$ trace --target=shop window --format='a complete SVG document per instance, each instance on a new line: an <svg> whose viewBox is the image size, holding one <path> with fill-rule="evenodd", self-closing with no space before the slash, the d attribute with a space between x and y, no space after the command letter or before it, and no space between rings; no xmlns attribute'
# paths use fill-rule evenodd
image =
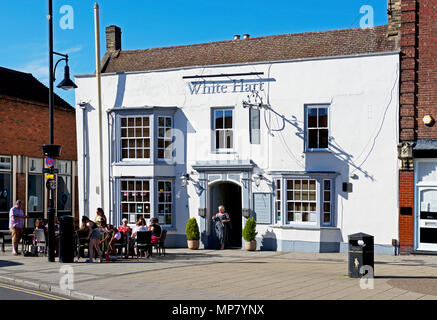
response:
<svg viewBox="0 0 437 320"><path fill-rule="evenodd" d="M213 126L215 149L216 151L233 149L234 147L233 122L234 122L233 115L233 109L228 108L226 109L213 109Z"/></svg>
<svg viewBox="0 0 437 320"><path fill-rule="evenodd" d="M67 214L71 214L72 206L71 200L72 194L72 178L71 161L58 160L58 170L59 170L57 178L58 178L57 183L57 210L63 215Z"/></svg>
<svg viewBox="0 0 437 320"><path fill-rule="evenodd" d="M11 177L11 169L12 171L11 162L11 156L0 156L0 213L4 213L9 211L12 206L11 199L12 199L11 188L12 184Z"/></svg>
<svg viewBox="0 0 437 320"><path fill-rule="evenodd" d="M123 160L134 159L150 159L150 116L135 116L130 117L121 117L121 132L120 136L121 140L121 151Z"/></svg>
<svg viewBox="0 0 437 320"><path fill-rule="evenodd" d="M172 181L168 180L159 180L157 184L158 200L158 219L160 224L165 225L172 225L172 214L173 210L172 195Z"/></svg>
<svg viewBox="0 0 437 320"><path fill-rule="evenodd" d="M306 106L306 151L313 151L324 150L328 149L329 132L328 119L328 108L325 104L321 106Z"/></svg>
<svg viewBox="0 0 437 320"><path fill-rule="evenodd" d="M150 195L150 185L151 181L146 179L122 179L121 182L121 209L122 219L124 218L128 219L129 223L132 224L136 223L141 216L146 219L150 219L150 214L151 210L150 203L151 196Z"/></svg>
<svg viewBox="0 0 437 320"><path fill-rule="evenodd" d="M44 163L42 158L28 158L28 194L27 211L30 213L38 213L38 217L42 217L44 209L44 178L43 171Z"/></svg>

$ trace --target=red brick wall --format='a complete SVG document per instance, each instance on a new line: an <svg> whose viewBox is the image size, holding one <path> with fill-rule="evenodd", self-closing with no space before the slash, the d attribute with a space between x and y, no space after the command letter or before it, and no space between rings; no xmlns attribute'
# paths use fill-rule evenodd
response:
<svg viewBox="0 0 437 320"><path fill-rule="evenodd" d="M41 146L49 143L49 117L48 106L44 106L38 103L27 102L19 99L0 96L0 146L1 154L10 155L24 155L34 157L43 157ZM54 134L55 144L60 144L62 148L60 159L73 160L77 160L76 141L76 131L75 114L74 110L69 111L58 108L54 109Z"/></svg>
<svg viewBox="0 0 437 320"><path fill-rule="evenodd" d="M400 252L403 254L408 254L413 249L414 225L414 215L399 215L399 234ZM399 171L399 181L400 185L399 196L399 207L409 207L414 208L414 171Z"/></svg>
<svg viewBox="0 0 437 320"><path fill-rule="evenodd" d="M425 115L432 115L437 121L437 60L435 56L437 52L437 0L401 0L401 73L400 96L400 141L415 141L419 139L437 139L437 125L429 127L425 126L422 120ZM414 207L414 171L399 171L399 206ZM399 215L399 239L402 253L408 253L413 249L414 239L414 216Z"/></svg>
<svg viewBox="0 0 437 320"><path fill-rule="evenodd" d="M418 120L417 135L417 139L437 139L437 125L430 127L425 126L422 121L423 117L428 114L433 116L437 121L437 30L437 0L418 0L418 46L418 51L417 64L418 68L417 77L418 88L417 97L417 122Z"/></svg>
<svg viewBox="0 0 437 320"><path fill-rule="evenodd" d="M416 48L417 44L416 33L417 29L416 0L401 0L401 54L400 101L400 141L415 141L416 125L416 113L417 71L417 52Z"/></svg>

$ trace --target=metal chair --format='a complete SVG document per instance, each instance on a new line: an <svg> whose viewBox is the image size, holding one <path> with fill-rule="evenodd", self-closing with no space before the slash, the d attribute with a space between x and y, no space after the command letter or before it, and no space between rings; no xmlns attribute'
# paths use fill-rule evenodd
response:
<svg viewBox="0 0 437 320"><path fill-rule="evenodd" d="M165 241L167 233L167 230L162 230L161 233L159 240L159 242L155 244L153 244L153 246L156 250L157 254L161 255L161 251L165 257Z"/></svg>
<svg viewBox="0 0 437 320"><path fill-rule="evenodd" d="M151 245L151 231L138 231L136 234L136 240L135 247L137 250L137 257L138 259L141 254L141 252L148 250Z"/></svg>
<svg viewBox="0 0 437 320"><path fill-rule="evenodd" d="M129 247L130 237L130 233L120 232L121 236L121 238L116 242L114 244L117 254L118 255L123 254L123 248L125 252L124 256L127 260L129 253Z"/></svg>
<svg viewBox="0 0 437 320"><path fill-rule="evenodd" d="M79 230L75 232L76 253L76 254L78 261L81 257L85 258L85 248L89 253L89 241L87 238L89 232L88 228L84 230Z"/></svg>
<svg viewBox="0 0 437 320"><path fill-rule="evenodd" d="M23 255L26 251L30 251L28 249L33 243L33 238L34 228L24 228L23 230L22 237L21 242L22 240L22 249Z"/></svg>
<svg viewBox="0 0 437 320"><path fill-rule="evenodd" d="M43 252L45 256L47 252L47 244L45 234L45 230L41 229L35 229L34 232L33 246L37 247L36 248L36 254L40 253L39 252L38 248L43 247L44 249L44 251Z"/></svg>

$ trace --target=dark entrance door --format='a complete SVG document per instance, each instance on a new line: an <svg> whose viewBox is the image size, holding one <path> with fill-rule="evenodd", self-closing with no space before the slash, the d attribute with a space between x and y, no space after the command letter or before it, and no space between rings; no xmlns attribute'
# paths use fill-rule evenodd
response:
<svg viewBox="0 0 437 320"><path fill-rule="evenodd" d="M210 187L210 201L209 220L211 224L211 236L210 247L218 248L218 244L215 236L214 229L212 225L211 216L216 214L218 211L218 206L222 205L225 207L225 211L230 215L231 222L230 239L229 247L236 247L241 248L242 244L242 204L241 187L235 183L225 182L221 182Z"/></svg>

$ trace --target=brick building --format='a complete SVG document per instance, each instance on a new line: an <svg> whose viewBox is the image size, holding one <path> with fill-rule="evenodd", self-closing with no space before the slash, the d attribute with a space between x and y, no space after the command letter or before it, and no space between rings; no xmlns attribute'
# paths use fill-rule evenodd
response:
<svg viewBox="0 0 437 320"><path fill-rule="evenodd" d="M437 49L437 0L389 0L390 21L392 28L392 35L400 39L401 58L400 101L399 186L399 239L401 253L437 251L437 128L435 121L437 110L437 60L435 56Z"/></svg>
<svg viewBox="0 0 437 320"><path fill-rule="evenodd" d="M41 83L30 74L0 67L0 230L8 229L8 213L10 208L17 199L22 199L26 213L29 217L28 226L33 228L35 219L39 217L47 218L48 193L45 184L45 178L43 173L44 161L41 146L48 143L49 139L48 88ZM55 166L60 170L57 179L58 184L55 202L57 206L58 215L70 214L78 218L78 209L76 161L76 142L75 109L60 97L55 94L54 124L55 143L62 145L61 157L56 161Z"/></svg>

